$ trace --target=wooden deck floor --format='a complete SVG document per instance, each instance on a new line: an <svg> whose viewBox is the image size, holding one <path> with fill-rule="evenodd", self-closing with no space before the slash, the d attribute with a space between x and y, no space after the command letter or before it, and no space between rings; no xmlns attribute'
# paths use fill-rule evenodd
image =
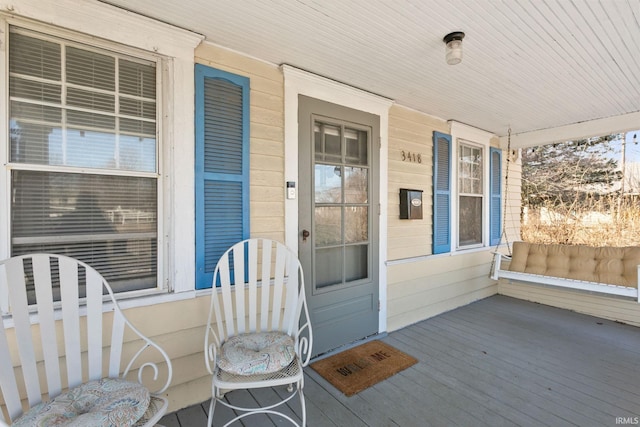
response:
<svg viewBox="0 0 640 427"><path fill-rule="evenodd" d="M352 397L345 397L310 368L306 369L305 392L309 426L567 426L610 426L639 424L640 410L640 328L501 296L494 296L388 334L384 341L416 357L420 361L416 365ZM167 427L205 426L208 401L165 416L161 422ZM246 425L286 425L282 419L247 417ZM287 393L283 390L267 390L253 395L238 395L233 398L267 401L273 393ZM215 425L222 425L227 414L218 406ZM294 413L299 413L298 399L289 408Z"/></svg>

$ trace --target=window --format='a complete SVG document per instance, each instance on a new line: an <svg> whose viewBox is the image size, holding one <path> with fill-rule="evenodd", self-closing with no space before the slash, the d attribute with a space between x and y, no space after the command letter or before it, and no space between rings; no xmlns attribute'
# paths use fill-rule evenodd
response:
<svg viewBox="0 0 640 427"><path fill-rule="evenodd" d="M150 56L145 58L126 55L11 25L8 37L9 91L9 166L6 173L10 174L10 248L12 256L33 252L51 252L75 257L95 267L110 283L117 293L158 287L158 192L160 187L158 169L158 88L157 58Z"/></svg>
<svg viewBox="0 0 640 427"><path fill-rule="evenodd" d="M212 287L213 272L220 257L230 246L249 237L249 79L205 66L197 63L195 69L196 91L195 95L196 111L195 195L196 203L196 289Z"/></svg>
<svg viewBox="0 0 640 427"><path fill-rule="evenodd" d="M482 244L483 200L483 151L481 147L475 146L465 141L460 141L458 145L458 225L459 234L458 247L464 247L476 246Z"/></svg>
<svg viewBox="0 0 640 427"><path fill-rule="evenodd" d="M436 254L498 244L501 232L501 150L489 146L490 137L485 133L458 125L451 127L462 135L469 135L469 139L460 137L454 139L451 135L435 132L433 136L434 152L433 201L433 253Z"/></svg>

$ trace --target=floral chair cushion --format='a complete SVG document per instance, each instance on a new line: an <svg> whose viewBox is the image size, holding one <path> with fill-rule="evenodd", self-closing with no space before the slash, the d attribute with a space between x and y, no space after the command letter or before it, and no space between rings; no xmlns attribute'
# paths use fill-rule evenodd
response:
<svg viewBox="0 0 640 427"><path fill-rule="evenodd" d="M73 388L64 393L59 395L49 402L43 402L33 407L13 423L13 427L75 426L80 427L104 427L113 426L126 427L134 425L145 413L149 405L150 395L147 389L139 383L131 382L117 378L105 378L100 380L94 380Z"/></svg>
<svg viewBox="0 0 640 427"><path fill-rule="evenodd" d="M160 419L165 413L168 406L168 402L167 398L151 395L148 408L144 414L132 427L140 427L149 425L153 425L160 420Z"/></svg>
<svg viewBox="0 0 640 427"><path fill-rule="evenodd" d="M217 362L220 369L224 371L240 375L266 374L278 371L288 366L293 360L295 356L294 341L292 337L282 332L261 332L255 333L243 334L231 337L221 346L221 354Z"/></svg>

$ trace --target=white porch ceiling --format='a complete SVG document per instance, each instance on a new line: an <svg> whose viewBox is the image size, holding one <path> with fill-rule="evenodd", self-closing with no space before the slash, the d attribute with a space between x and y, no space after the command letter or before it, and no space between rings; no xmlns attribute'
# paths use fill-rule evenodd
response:
<svg viewBox="0 0 640 427"><path fill-rule="evenodd" d="M205 35L208 41L275 64L285 63L394 100L401 105L442 118L462 122L505 137L510 126L518 147L552 140L561 135L568 138L636 129L640 129L640 0L180 0L107 0L111 4ZM443 36L452 31L465 31L464 58L462 64L450 66L445 63Z"/></svg>

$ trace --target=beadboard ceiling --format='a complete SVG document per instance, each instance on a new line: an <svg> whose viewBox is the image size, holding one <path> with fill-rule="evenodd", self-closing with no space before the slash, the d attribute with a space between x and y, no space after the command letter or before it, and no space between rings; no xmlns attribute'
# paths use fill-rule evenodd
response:
<svg viewBox="0 0 640 427"><path fill-rule="evenodd" d="M204 35L208 41L274 64L287 64L392 99L398 104L441 118L454 120L480 128L504 137L510 127L520 146L561 138L628 130L640 128L640 0L259 0L110 0L106 2ZM445 63L443 36L452 31L465 31L464 58L461 64L450 66Z"/></svg>

